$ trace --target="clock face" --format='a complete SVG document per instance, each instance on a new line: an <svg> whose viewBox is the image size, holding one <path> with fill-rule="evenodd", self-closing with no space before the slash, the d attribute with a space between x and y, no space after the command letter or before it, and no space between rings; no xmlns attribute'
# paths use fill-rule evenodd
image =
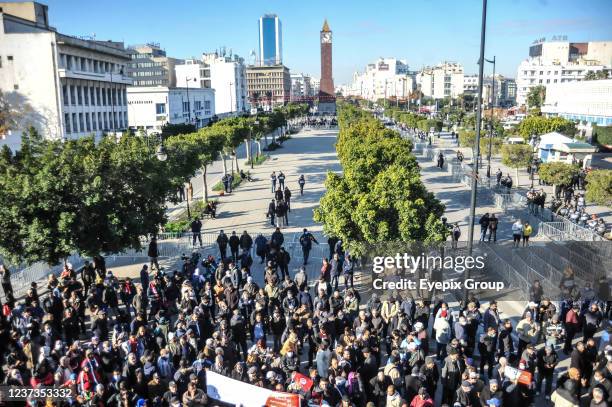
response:
<svg viewBox="0 0 612 407"><path fill-rule="evenodd" d="M321 41L324 43L331 43L331 37L332 37L330 32L323 32L321 35Z"/></svg>

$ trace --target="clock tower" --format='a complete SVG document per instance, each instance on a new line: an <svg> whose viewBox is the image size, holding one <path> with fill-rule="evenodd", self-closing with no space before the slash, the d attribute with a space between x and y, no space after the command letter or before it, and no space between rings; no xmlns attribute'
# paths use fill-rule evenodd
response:
<svg viewBox="0 0 612 407"><path fill-rule="evenodd" d="M320 32L321 58L321 70L319 96L318 112L322 114L335 114L336 110L335 95L332 74L332 33L326 19Z"/></svg>

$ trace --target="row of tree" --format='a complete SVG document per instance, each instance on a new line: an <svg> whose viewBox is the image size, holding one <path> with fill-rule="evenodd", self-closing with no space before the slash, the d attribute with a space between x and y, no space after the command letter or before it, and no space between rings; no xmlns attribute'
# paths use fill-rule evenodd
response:
<svg viewBox="0 0 612 407"><path fill-rule="evenodd" d="M223 119L208 127L185 134L175 134L178 128L170 129L162 141L168 158L163 162L156 158L157 140L127 132L120 138L104 137L97 143L93 136L61 141L43 139L33 128L22 136L21 150L14 152L5 146L0 152L0 230L0 254L15 263L43 261L55 265L76 251L87 256L120 252L130 248L140 248L142 236L156 233L166 221L166 202L175 200L177 191L201 169L206 187L206 167L221 156L232 155L235 160L237 147L251 136L259 143L262 136L286 124L286 120L308 111L306 106L289 106L257 119L249 117Z"/></svg>
<svg viewBox="0 0 612 407"><path fill-rule="evenodd" d="M339 107L339 134L336 148L344 174L328 173L325 185L327 191L320 201L320 205L315 211L315 220L322 223L327 235L338 237L356 252L362 252L365 244L397 241L408 242L420 241L429 243L445 241L447 231L441 220L445 207L427 190L421 181L418 163L412 152L412 143L400 137L397 132L387 129L369 113L351 105L344 104Z"/></svg>

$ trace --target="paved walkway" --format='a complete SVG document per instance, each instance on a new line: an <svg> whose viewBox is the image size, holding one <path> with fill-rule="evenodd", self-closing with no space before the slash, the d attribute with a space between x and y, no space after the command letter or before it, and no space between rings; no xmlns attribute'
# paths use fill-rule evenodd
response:
<svg viewBox="0 0 612 407"><path fill-rule="evenodd" d="M273 197L269 177L272 171L282 171L286 176L285 184L292 190L291 211L289 215L289 227L282 228L286 241L296 240L304 227L320 235L323 226L313 221L313 209L318 206L319 200L325 191L324 182L328 171L340 172L341 168L336 156L335 145L337 130L303 130L283 143L283 147L272 152L270 158L250 171L254 182L244 182L230 194L221 196L212 190L213 183L209 181L209 198L219 200L217 219L204 219L202 233L218 233L223 229L228 236L233 231L240 235L246 229L254 239L258 233L262 233L268 238L274 230L266 216L268 204ZM320 246L314 245L307 271L311 280L317 276L322 256L326 256L327 246L326 241L322 241ZM147 260L143 258L141 263L113 268L114 273L121 277L129 276L137 279L141 266ZM301 263L301 250L295 250L291 253L292 258L290 270L293 276L295 270ZM177 270L182 263L179 259L168 259L160 265L167 270ZM223 172L222 162L219 169L217 161L209 173L209 180L215 179L215 173L219 178ZM300 196L297 181L300 174L304 174L306 181L304 195ZM256 282L261 276L257 260L253 272ZM198 188L193 179L194 191ZM244 160L240 160L239 165L244 165ZM202 189L198 195L201 200ZM203 256L209 253L202 251Z"/></svg>

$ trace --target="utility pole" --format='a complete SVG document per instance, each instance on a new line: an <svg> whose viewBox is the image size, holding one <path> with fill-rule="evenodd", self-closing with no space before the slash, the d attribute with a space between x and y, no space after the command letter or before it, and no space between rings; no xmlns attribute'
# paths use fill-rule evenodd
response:
<svg viewBox="0 0 612 407"><path fill-rule="evenodd" d="M491 164L492 139L493 137L493 124L495 101L495 88L496 56L494 56L493 60L489 60L485 59L486 62L493 64L493 72L492 89L491 104L490 127L490 131L488 147L488 153L487 157L488 161L487 172L487 178L490 178Z"/></svg>
<svg viewBox="0 0 612 407"><path fill-rule="evenodd" d="M479 146L482 115L482 98L483 80L484 56L486 33L487 0L483 0L481 31L481 38L479 64L478 90L477 101L476 132L475 149L476 157L480 155L480 150ZM478 172L477 164L472 167L472 176L471 197L470 212L468 230L468 243L467 241L468 256L471 256L473 251L474 224L475 220L475 213L477 194ZM470 269L466 268L464 281L470 277ZM464 299L467 303L468 292L467 288L464 288Z"/></svg>

